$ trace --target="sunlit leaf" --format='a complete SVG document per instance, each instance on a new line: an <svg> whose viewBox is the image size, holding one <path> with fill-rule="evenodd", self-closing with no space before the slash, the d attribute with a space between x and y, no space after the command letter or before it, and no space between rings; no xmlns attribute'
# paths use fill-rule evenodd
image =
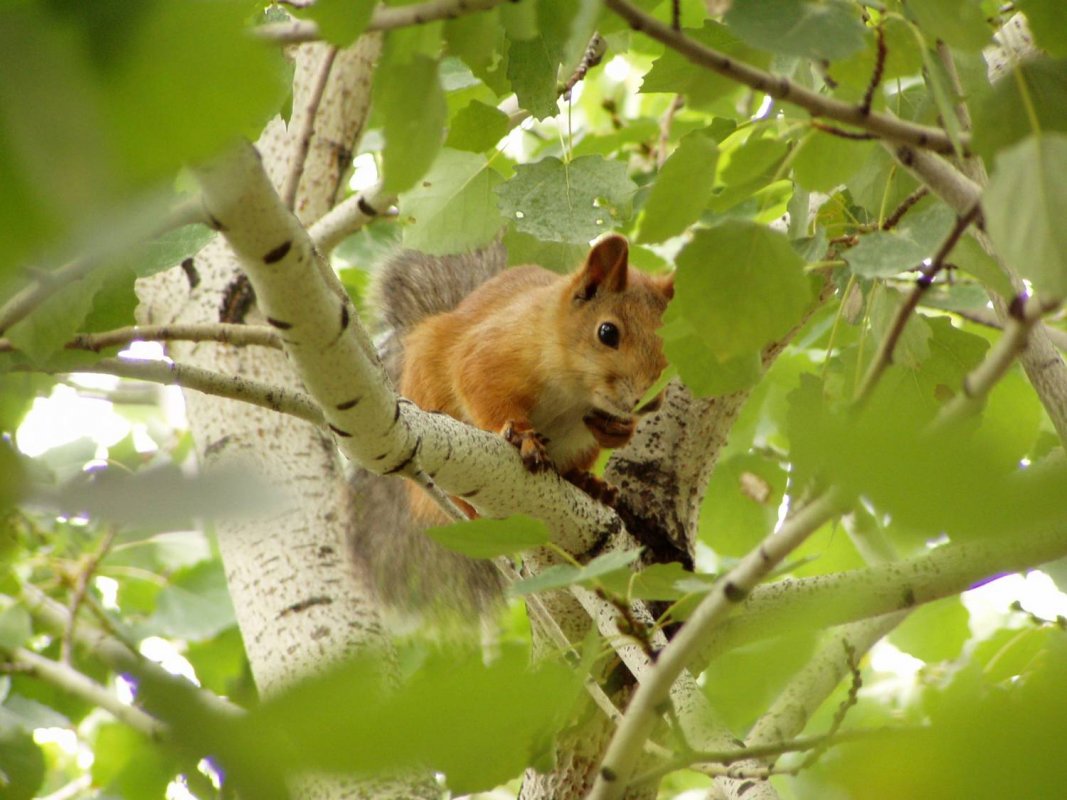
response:
<svg viewBox="0 0 1067 800"><path fill-rule="evenodd" d="M457 523L447 526L430 528L426 533L440 543L452 550L474 558L491 558L514 553L544 544L552 539L546 525L542 521L523 515L517 515L503 520L479 519Z"/></svg>

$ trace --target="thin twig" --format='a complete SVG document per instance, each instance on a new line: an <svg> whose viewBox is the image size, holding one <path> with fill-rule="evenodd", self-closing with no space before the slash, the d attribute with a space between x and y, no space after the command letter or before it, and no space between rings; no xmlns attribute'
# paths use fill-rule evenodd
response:
<svg viewBox="0 0 1067 800"><path fill-rule="evenodd" d="M10 653L10 663L17 668L65 692L80 698L97 707L104 709L118 720L154 740L163 739L168 733L168 727L139 708L123 703L108 689L66 663L54 661L24 648L14 648Z"/></svg>
<svg viewBox="0 0 1067 800"><path fill-rule="evenodd" d="M178 341L213 342L238 346L255 345L279 349L282 344L276 331L266 325L250 325L223 323L208 324L181 324L132 326L96 333L77 334L72 340L64 345L66 349L98 352L110 347L126 345L136 341ZM0 339L0 352L14 352L16 349L9 339Z"/></svg>
<svg viewBox="0 0 1067 800"><path fill-rule="evenodd" d="M601 62L607 50L606 40L597 33L594 32L574 72L561 88L559 94L566 100L570 100L571 92L575 85L586 77L589 70Z"/></svg>
<svg viewBox="0 0 1067 800"><path fill-rule="evenodd" d="M1003 330L1005 326L999 319L993 311L986 309L974 309L972 310L952 310L953 313L962 318L974 323L999 330ZM1047 324L1044 329L1052 342L1061 350L1067 350L1067 331L1058 328Z"/></svg>
<svg viewBox="0 0 1067 800"><path fill-rule="evenodd" d="M658 168L661 168L667 159L667 153L670 134L676 114L685 105L685 100L684 95L679 94L674 97L666 113L661 120L659 128L659 138L656 155L656 163Z"/></svg>
<svg viewBox="0 0 1067 800"><path fill-rule="evenodd" d="M807 110L815 117L822 117L857 126L886 139L942 153L954 153L953 143L945 132L939 128L915 124L881 112L864 113L860 105L847 103L823 95L794 83L783 76L767 72L732 58L721 52L705 46L645 13L626 0L605 0L605 5L627 21L633 28L670 47L689 60L778 100L789 102ZM961 137L966 144L968 137Z"/></svg>
<svg viewBox="0 0 1067 800"><path fill-rule="evenodd" d="M922 185L914 191L884 220L880 226L881 230L890 230L895 227L910 209L930 193L930 189L926 185Z"/></svg>
<svg viewBox="0 0 1067 800"><path fill-rule="evenodd" d="M325 91L333 64L339 49L330 45L326 50L320 63L315 83L312 89L301 126L293 143L293 151L290 157L288 173L279 194L288 209L295 210L296 197L314 132L316 116Z"/></svg>
<svg viewBox="0 0 1067 800"><path fill-rule="evenodd" d="M77 624L77 616L85 599L89 584L101 561L110 550L118 531L117 527L111 525L104 535L99 547L82 566L77 575L68 610L69 618L68 623L61 640L60 659L62 663L69 666L72 662L74 629Z"/></svg>
<svg viewBox="0 0 1067 800"><path fill-rule="evenodd" d="M870 141L878 139L878 136L870 132L854 131L850 131L814 120L810 123L813 128L833 136L844 139L855 141Z"/></svg>
<svg viewBox="0 0 1067 800"><path fill-rule="evenodd" d="M860 104L860 108L865 115L870 113L875 92L880 84L882 79L887 53L887 49L883 27L880 23L875 29L876 41L876 53L875 62L870 81Z"/></svg>
<svg viewBox="0 0 1067 800"><path fill-rule="evenodd" d="M396 202L396 196L382 193L382 185L378 185L350 196L327 212L307 230L317 250L323 255L327 255L348 236L356 232L375 218L389 213L390 209Z"/></svg>
<svg viewBox="0 0 1067 800"><path fill-rule="evenodd" d="M157 360L112 358L77 367L78 372L100 373L165 385L175 385L213 395L246 402L303 419L317 425L326 424L321 411L311 398L304 394L236 376L227 375L196 367Z"/></svg>
<svg viewBox="0 0 1067 800"><path fill-rule="evenodd" d="M969 212L959 217L927 267L921 267L921 275L916 281L914 287L896 313L890 326L875 355L854 401L854 407L858 409L868 400L881 376L892 362L894 351L912 314L937 274L944 266L945 260L969 226L976 220L980 212L980 207L976 205Z"/></svg>

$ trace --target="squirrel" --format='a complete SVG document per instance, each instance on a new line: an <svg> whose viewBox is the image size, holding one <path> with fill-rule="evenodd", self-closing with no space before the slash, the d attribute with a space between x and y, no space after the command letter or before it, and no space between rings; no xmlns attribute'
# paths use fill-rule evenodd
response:
<svg viewBox="0 0 1067 800"><path fill-rule="evenodd" d="M480 428L498 433L518 449L524 467L535 472L552 468L601 502L612 502L615 490L589 473L602 448L621 447L633 436L638 415L654 410L656 403L637 406L667 364L656 330L673 292L673 276L650 276L629 266L627 239L614 233L595 242L580 268L566 276L532 264L505 269L506 257L502 244L459 256L434 257L404 250L383 265L377 276L374 301L386 329L380 348L386 368L403 396L428 411L442 412ZM357 561L388 605L411 611L485 611L500 597L500 581L493 564L450 553L421 532L427 527L449 521L429 495L413 483L381 478L357 469L351 480L355 492L354 549ZM476 516L473 508L455 498L469 516Z"/></svg>

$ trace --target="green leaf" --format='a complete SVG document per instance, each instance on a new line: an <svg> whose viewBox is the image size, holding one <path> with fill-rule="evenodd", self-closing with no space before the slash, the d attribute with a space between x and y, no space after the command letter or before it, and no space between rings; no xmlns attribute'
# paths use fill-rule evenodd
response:
<svg viewBox="0 0 1067 800"><path fill-rule="evenodd" d="M924 605L912 611L902 625L890 634L889 639L892 644L907 653L928 663L951 661L959 656L970 635L969 624L970 615L960 598L955 597Z"/></svg>
<svg viewBox="0 0 1067 800"><path fill-rule="evenodd" d="M150 629L166 636L195 641L204 641L237 624L221 563L214 559L176 572L169 584L158 594L155 614L147 623Z"/></svg>
<svg viewBox="0 0 1067 800"><path fill-rule="evenodd" d="M299 17L314 19L318 24L320 33L323 39L339 47L345 47L352 43L366 27L376 4L373 0L317 0L314 4L293 7L294 14Z"/></svg>
<svg viewBox="0 0 1067 800"><path fill-rule="evenodd" d="M973 236L963 236L950 253L948 261L979 279L984 286L996 292L1006 299L1015 295L1011 281L1003 269L982 247ZM989 297L984 296L982 303L983 308Z"/></svg>
<svg viewBox="0 0 1067 800"><path fill-rule="evenodd" d="M495 146L508 131L508 116L496 108L474 99L469 104L459 111L452 122L445 146L458 150L477 152L483 152Z"/></svg>
<svg viewBox="0 0 1067 800"><path fill-rule="evenodd" d="M35 743L32 734L5 720L0 719L0 789L5 800L29 800L37 796L38 789L42 786L45 774L45 761L43 753Z"/></svg>
<svg viewBox="0 0 1067 800"><path fill-rule="evenodd" d="M845 0L748 0L732 5L725 17L726 24L748 44L770 52L822 60L834 60L846 58L864 47L864 27L857 8Z"/></svg>
<svg viewBox="0 0 1067 800"><path fill-rule="evenodd" d="M863 166L875 144L871 142L855 142L818 131L814 131L803 139L795 155L793 166L798 183L805 188L814 191L827 193L845 182Z"/></svg>
<svg viewBox="0 0 1067 800"><path fill-rule="evenodd" d="M643 209L637 242L659 242L681 233L691 224L697 220L709 201L714 184L715 168L718 158L718 148L715 142L703 132L696 132L686 135L661 168Z"/></svg>
<svg viewBox="0 0 1067 800"><path fill-rule="evenodd" d="M376 775L394 774L407 768L445 773L449 789L457 795L490 789L519 775L525 767L540 759L557 732L567 723L581 688L580 675L557 660L547 660L531 669L526 649L505 645L502 654L486 665L479 650L435 650L424 656L413 673L396 688L386 685L380 665L385 656L378 653L331 670L326 675L301 682L252 713L243 726L244 738L257 748L257 757L297 763L302 767ZM277 752L262 752L263 730L283 734L265 739L276 744ZM307 711L312 708L331 708L328 721Z"/></svg>
<svg viewBox="0 0 1067 800"><path fill-rule="evenodd" d="M913 313L907 320L892 354L892 362L909 370L918 370L929 354L930 327L922 316ZM870 303L871 331L876 341L882 341L888 334L905 299L901 293L883 286L874 291Z"/></svg>
<svg viewBox="0 0 1067 800"><path fill-rule="evenodd" d="M1021 0L1016 5L1025 15L1029 21L1031 31L1039 47L1056 57L1067 57L1067 6L1059 0Z"/></svg>
<svg viewBox="0 0 1067 800"><path fill-rule="evenodd" d="M923 2L908 4L907 8L914 15L931 45L937 38L954 47L969 51L978 51L990 43L993 31L993 27L987 24L980 4L974 0L923 0Z"/></svg>
<svg viewBox="0 0 1067 800"><path fill-rule="evenodd" d="M528 111L537 119L553 118L558 112L557 88L560 67L572 22L578 6L571 0L542 0L537 6L537 31L531 36L516 37L509 31L511 37L508 55L507 76L516 94L520 106Z"/></svg>
<svg viewBox="0 0 1067 800"><path fill-rule="evenodd" d="M12 604L0 611L0 648L14 648L24 646L33 634L33 626L31 617L26 608L18 604Z"/></svg>
<svg viewBox="0 0 1067 800"><path fill-rule="evenodd" d="M202 224L191 224L168 231L150 240L131 265L138 277L147 277L174 266L193 256L217 234L207 226Z"/></svg>
<svg viewBox="0 0 1067 800"><path fill-rule="evenodd" d="M44 364L64 346L82 326L93 305L94 296L103 283L104 275L98 271L58 289L28 316L14 325L6 333L14 347L36 364Z"/></svg>
<svg viewBox="0 0 1067 800"><path fill-rule="evenodd" d="M551 542L551 534L542 521L523 515L518 515L505 519L479 519L456 523L448 526L429 527L427 534L450 550L475 558L493 558L515 553Z"/></svg>
<svg viewBox="0 0 1067 800"><path fill-rule="evenodd" d="M462 15L445 23L444 34L448 53L458 57L468 66L472 73L499 95L506 94L509 88L506 78L506 60L504 55L507 45L501 25L499 9L494 8L486 12Z"/></svg>
<svg viewBox="0 0 1067 800"><path fill-rule="evenodd" d="M738 84L730 79L694 64L676 51L668 48L660 57L655 60L651 69L644 77L641 87L641 93L668 92L686 95L687 104L697 108L704 108L725 96L738 90ZM762 68L770 63L770 55L749 47L730 30L720 23L706 19L701 29L684 29L683 33L698 42L720 51L734 59Z"/></svg>
<svg viewBox="0 0 1067 800"><path fill-rule="evenodd" d="M614 572L628 569L640 556L641 550L615 551L598 556L582 567L563 564L550 567L533 577L518 582L509 587L509 594L517 597L592 581Z"/></svg>
<svg viewBox="0 0 1067 800"><path fill-rule="evenodd" d="M741 454L719 462L716 467L701 509L700 526L700 537L720 555L738 557L747 553L774 529L786 483L786 473L778 463L754 454Z"/></svg>
<svg viewBox="0 0 1067 800"><path fill-rule="evenodd" d="M664 343L664 351L671 365L676 368L681 379L692 392L703 397L721 395L740 390L756 384L762 374L762 366L759 354L755 352L720 359L712 346L698 333L690 322L671 310L672 306L668 306L659 334Z"/></svg>
<svg viewBox="0 0 1067 800"><path fill-rule="evenodd" d="M379 68L375 94L377 108L384 118L383 126L386 142L382 155L382 167L384 190L390 192L402 192L411 188L427 171L433 163L441 146L444 124L447 117L447 107L442 89L438 79L438 61L419 54L408 58L399 56Z"/></svg>
<svg viewBox="0 0 1067 800"><path fill-rule="evenodd" d="M121 265L106 272L101 286L93 297L93 307L85 319L82 329L87 332L104 331L136 324L134 313L139 302L134 289L134 283L137 276L133 271Z"/></svg>
<svg viewBox="0 0 1067 800"><path fill-rule="evenodd" d="M501 212L521 231L542 240L586 244L598 235L611 230L621 221L629 217L631 199L637 187L628 177L625 164L595 156L584 156L566 163L554 157L547 157L535 163L517 166L514 176L496 190Z"/></svg>
<svg viewBox="0 0 1067 800"><path fill-rule="evenodd" d="M1067 57L1056 60L1043 57L1036 57L1013 67L1014 75L1008 75L977 96L971 105L974 110L974 128L973 149L990 163L997 152L1038 131L1034 127L1035 122L1041 132L1048 133L1055 131L1067 134Z"/></svg>
<svg viewBox="0 0 1067 800"><path fill-rule="evenodd" d="M177 765L158 748L136 731L117 723L104 723L96 732L93 750L94 758L91 770L94 785L111 795L126 798L164 797L167 786L177 773Z"/></svg>
<svg viewBox="0 0 1067 800"><path fill-rule="evenodd" d="M738 220L729 220L711 229L698 231L676 259L675 294L664 321L683 317L720 359L748 356L785 333L801 318L811 299L811 285L803 270L803 261L793 250L785 236L755 223Z"/></svg>
<svg viewBox="0 0 1067 800"><path fill-rule="evenodd" d="M688 571L677 561L664 564L653 564L634 573L626 572L611 573L602 579L606 588L619 596L645 600L677 601L695 594L704 594L711 589L716 579L714 576L698 574Z"/></svg>
<svg viewBox="0 0 1067 800"><path fill-rule="evenodd" d="M1061 300L1067 297L1067 217L1067 185L1062 178L1067 172L1067 135L1051 133L1031 137L999 155L983 200L988 231L999 253L1025 278L1031 280L1036 291L1047 299Z"/></svg>
<svg viewBox="0 0 1067 800"><path fill-rule="evenodd" d="M863 278L881 278L890 277L906 271L918 269L924 260L932 256L955 222L955 214L944 203L934 202L919 211L912 210L897 228L889 231L877 231L864 235L856 246L844 252L843 256L853 273Z"/></svg>
<svg viewBox="0 0 1067 800"><path fill-rule="evenodd" d="M589 249L588 245L584 243L579 244L558 242L544 242L534 237L516 230L510 224L502 241L508 253L508 261L510 266L531 264L535 264L560 273L571 272L583 263ZM634 250L631 248L631 264L634 264Z"/></svg>
<svg viewBox="0 0 1067 800"><path fill-rule="evenodd" d="M402 221L406 222L403 233L404 246L433 254L445 254L475 249L488 243L497 235L503 223L493 190L502 180L498 173L491 169L483 156L444 148L422 181L398 199Z"/></svg>
<svg viewBox="0 0 1067 800"><path fill-rule="evenodd" d="M757 181L762 185L771 180L788 152L789 147L786 141L770 138L759 138L751 137L737 148L724 152L723 164L720 173L721 180L727 187L737 187L746 186Z"/></svg>

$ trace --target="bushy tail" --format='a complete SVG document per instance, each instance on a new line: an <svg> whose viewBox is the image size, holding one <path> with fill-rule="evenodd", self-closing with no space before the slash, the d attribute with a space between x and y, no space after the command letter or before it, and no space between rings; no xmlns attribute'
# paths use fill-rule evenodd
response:
<svg viewBox="0 0 1067 800"><path fill-rule="evenodd" d="M495 568L489 561L475 561L447 550L426 535L423 526L411 517L406 488L398 478L381 477L357 468L350 475L353 509L349 540L356 567L386 606L406 614L442 621L473 621L500 602L502 584ZM469 293L506 267L507 258L504 246L497 243L485 249L466 254L437 257L413 251L400 251L380 267L370 296L379 319L378 348L391 379L397 383L403 367L403 337L424 318L453 309Z"/></svg>
<svg viewBox="0 0 1067 800"><path fill-rule="evenodd" d="M486 248L469 253L443 256L432 256L410 250L399 251L380 267L372 286L371 301L378 314L381 337L378 342L379 351L393 382L398 382L402 366L402 340L407 333L426 317L452 310L469 294L488 279L502 271L507 266L507 254L503 244L496 242Z"/></svg>

